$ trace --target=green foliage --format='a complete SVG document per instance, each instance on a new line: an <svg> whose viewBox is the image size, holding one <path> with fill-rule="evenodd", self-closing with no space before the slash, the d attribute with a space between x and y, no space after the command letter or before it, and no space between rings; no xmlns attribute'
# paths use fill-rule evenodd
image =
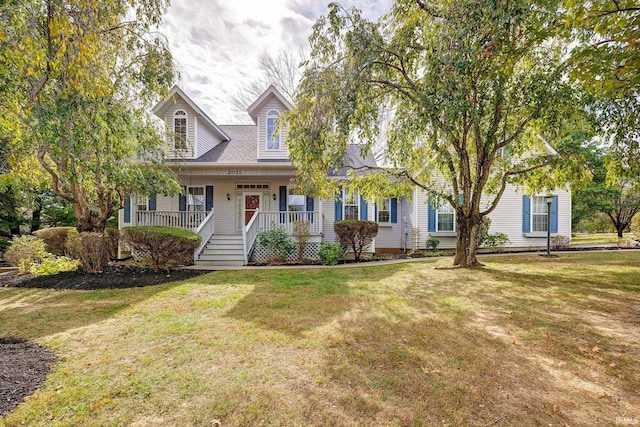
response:
<svg viewBox="0 0 640 427"><path fill-rule="evenodd" d="M325 242L321 244L318 254L321 260L327 265L336 265L344 254L344 250L342 246L338 243Z"/></svg>
<svg viewBox="0 0 640 427"><path fill-rule="evenodd" d="M258 235L259 241L261 246L271 253L271 257L274 261L281 262L286 260L296 251L296 245L292 238L287 233L284 227L276 226L270 230L260 231Z"/></svg>
<svg viewBox="0 0 640 427"><path fill-rule="evenodd" d="M34 236L23 236L19 237L14 237L11 245L5 253L4 258L10 265L18 267L19 274L25 274L29 273L35 264L42 262L43 259L49 255L46 250L44 241Z"/></svg>
<svg viewBox="0 0 640 427"><path fill-rule="evenodd" d="M101 273L109 261L109 254L103 234L94 232L83 232L81 233L70 233L67 238L67 252L75 259L79 260L82 270L89 273Z"/></svg>
<svg viewBox="0 0 640 427"><path fill-rule="evenodd" d="M0 238L0 258L3 256L7 249L11 246L11 242L10 241L3 238Z"/></svg>
<svg viewBox="0 0 640 427"><path fill-rule="evenodd" d="M438 246L440 242L440 240L434 237L431 237L426 240L426 249L433 251L436 251Z"/></svg>
<svg viewBox="0 0 640 427"><path fill-rule="evenodd" d="M496 249L502 247L511 242L507 234L500 232L494 233L486 233L483 237L481 242L481 246L495 250Z"/></svg>
<svg viewBox="0 0 640 427"><path fill-rule="evenodd" d="M54 193L72 203L79 228L84 231L102 231L106 222L124 203L126 195L138 192L176 194L180 189L174 173L162 165L162 130L149 116L152 105L165 95L173 80L173 66L166 40L155 31L168 4L167 0L68 0L59 2L36 0L18 2L4 2L0 7L0 127L10 136L11 156L9 163L12 172L25 180L44 172Z"/></svg>
<svg viewBox="0 0 640 427"><path fill-rule="evenodd" d="M70 234L77 234L75 227L51 227L53 228L42 229L33 233L34 235L45 242L46 250L51 253L58 256L64 256L67 252L67 239Z"/></svg>
<svg viewBox="0 0 640 427"><path fill-rule="evenodd" d="M460 239L454 264L476 266L477 241L470 241L484 217L494 210L508 184L517 184L532 192L555 188L581 175L580 157L550 150L546 143L556 146L580 121L576 119L580 106L574 87L565 78L565 47L558 40L556 21L561 10L556 2L538 3L534 9L517 2L500 1L491 6L492 13L487 13L487 3L469 1L424 2L397 0L384 18L375 23L364 19L357 9L346 10L336 3L330 4L328 14L317 21L310 38L311 54L297 92L295 109L288 116L288 134L291 156L301 182L312 195L332 196L338 183L327 177L327 171L341 168L348 143L359 142L364 151L376 149L389 169L375 174L352 171L353 185L365 194L399 191L415 186L451 204L456 209ZM381 137L387 143L380 148Z"/></svg>
<svg viewBox="0 0 640 427"><path fill-rule="evenodd" d="M153 267L155 271L168 270L173 266L180 265L189 264L193 262L194 251L197 249L201 242L201 237L196 233L190 230L170 227L150 226L140 226L136 227L128 227L123 230L122 235L124 242L131 246L134 256L144 262L149 262Z"/></svg>
<svg viewBox="0 0 640 427"><path fill-rule="evenodd" d="M61 272L76 271L80 265L80 261L63 256L48 256L43 258L41 262L35 264L31 267L30 272L38 276L50 275L57 274Z"/></svg>
<svg viewBox="0 0 640 427"><path fill-rule="evenodd" d="M297 242L297 257L298 261L302 261L304 257L304 252L308 244L310 237L310 227L311 225L310 221L302 220L293 222L293 235Z"/></svg>
<svg viewBox="0 0 640 427"><path fill-rule="evenodd" d="M378 224L372 221L358 220L343 220L334 223L334 229L341 245L349 248L353 251L355 261L359 262L363 250L371 244L378 232Z"/></svg>

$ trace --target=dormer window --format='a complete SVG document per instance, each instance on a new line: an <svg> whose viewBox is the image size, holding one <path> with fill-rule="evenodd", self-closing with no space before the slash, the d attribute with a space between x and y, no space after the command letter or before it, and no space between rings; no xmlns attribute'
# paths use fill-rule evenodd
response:
<svg viewBox="0 0 640 427"><path fill-rule="evenodd" d="M266 144L267 150L280 150L280 136L277 132L276 122L279 112L275 110L270 110L267 114L267 118L266 123L267 127L266 132Z"/></svg>
<svg viewBox="0 0 640 427"><path fill-rule="evenodd" d="M178 110L174 113L173 124L173 132L174 148L177 150L187 150L187 113L183 110Z"/></svg>

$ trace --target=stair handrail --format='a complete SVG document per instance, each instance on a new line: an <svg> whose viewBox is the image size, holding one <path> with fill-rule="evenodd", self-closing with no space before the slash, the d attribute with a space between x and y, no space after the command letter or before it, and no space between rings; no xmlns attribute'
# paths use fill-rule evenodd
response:
<svg viewBox="0 0 640 427"><path fill-rule="evenodd" d="M203 250L214 233L214 212L213 207L212 209L196 229L196 233L201 237L201 241L199 246L194 252L194 261L196 261Z"/></svg>
<svg viewBox="0 0 640 427"><path fill-rule="evenodd" d="M244 264L247 265L249 260L249 254L257 237L258 233L258 223L257 219L260 212L257 208L247 225L243 227L242 231L243 237L243 246Z"/></svg>

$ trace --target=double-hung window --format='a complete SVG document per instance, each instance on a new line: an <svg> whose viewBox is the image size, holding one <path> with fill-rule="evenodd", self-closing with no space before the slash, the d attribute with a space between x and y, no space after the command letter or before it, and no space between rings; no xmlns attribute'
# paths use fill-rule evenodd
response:
<svg viewBox="0 0 640 427"><path fill-rule="evenodd" d="M205 211L205 194L204 187L187 187L187 211Z"/></svg>
<svg viewBox="0 0 640 427"><path fill-rule="evenodd" d="M548 228L548 206L546 202L544 196L535 196L531 198L532 202L531 223L532 224L531 231L534 232L546 232Z"/></svg>
<svg viewBox="0 0 640 427"><path fill-rule="evenodd" d="M287 210L291 212L304 212L306 209L306 196L298 194L291 188L289 188L288 193L287 206Z"/></svg>
<svg viewBox="0 0 640 427"><path fill-rule="evenodd" d="M276 121L279 113L275 110L271 110L267 113L266 122L267 127L266 130L266 146L267 150L280 150L280 136L277 130L277 126Z"/></svg>
<svg viewBox="0 0 640 427"><path fill-rule="evenodd" d="M360 200L357 190L352 190L346 187L343 194L344 202L344 214L343 216L344 220L360 220L360 214L359 210L360 206L359 200Z"/></svg>
<svg viewBox="0 0 640 427"><path fill-rule="evenodd" d="M148 209L149 201L149 197L144 195L138 195L137 198L137 210L140 211L146 211L150 209Z"/></svg>
<svg viewBox="0 0 640 427"><path fill-rule="evenodd" d="M436 211L436 231L441 232L449 231L450 232L455 231L455 212L453 207L447 201L443 201L438 204Z"/></svg>
<svg viewBox="0 0 640 427"><path fill-rule="evenodd" d="M391 218L390 212L391 210L391 198L384 198L377 206L377 222L382 223L389 223Z"/></svg>
<svg viewBox="0 0 640 427"><path fill-rule="evenodd" d="M177 150L187 150L187 113L183 110L178 110L174 113L173 124L173 134L174 148Z"/></svg>

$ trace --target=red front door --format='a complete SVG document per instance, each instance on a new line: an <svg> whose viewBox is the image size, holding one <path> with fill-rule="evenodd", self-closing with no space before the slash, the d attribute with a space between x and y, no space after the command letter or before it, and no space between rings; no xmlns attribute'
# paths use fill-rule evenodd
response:
<svg viewBox="0 0 640 427"><path fill-rule="evenodd" d="M245 195L245 225L247 225L253 216L256 210L258 210L260 206L260 195Z"/></svg>

